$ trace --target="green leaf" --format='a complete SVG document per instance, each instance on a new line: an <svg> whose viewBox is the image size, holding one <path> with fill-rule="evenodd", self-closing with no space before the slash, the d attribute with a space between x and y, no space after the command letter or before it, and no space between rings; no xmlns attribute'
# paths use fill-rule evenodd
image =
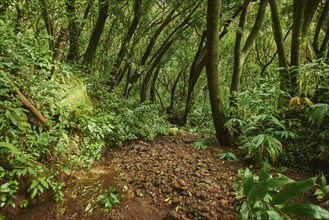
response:
<svg viewBox="0 0 329 220"><path fill-rule="evenodd" d="M9 110L6 110L5 113L6 118L9 119L15 126L17 124L17 120L14 118Z"/></svg>
<svg viewBox="0 0 329 220"><path fill-rule="evenodd" d="M30 189L34 189L38 184L39 182L35 180L32 180L32 185L31 183Z"/></svg>
<svg viewBox="0 0 329 220"><path fill-rule="evenodd" d="M36 195L38 191L37 187L36 189L35 187L32 192L31 196L32 200Z"/></svg>
<svg viewBox="0 0 329 220"><path fill-rule="evenodd" d="M4 147L10 150L13 154L17 155L20 154L20 151L13 145L9 143L4 142L0 142L0 147Z"/></svg>
<svg viewBox="0 0 329 220"><path fill-rule="evenodd" d="M262 181L261 181L252 188L249 193L247 197L248 200L252 202L254 202L259 199L262 199L267 193L285 185L291 182L291 180L285 177L280 177L278 178L267 179Z"/></svg>
<svg viewBox="0 0 329 220"><path fill-rule="evenodd" d="M292 183L284 188L277 194L273 197L272 202L274 204L282 204L290 200L294 199L299 196L306 192L315 184L316 180L316 178L308 178L310 179L305 179L295 182Z"/></svg>
<svg viewBox="0 0 329 220"><path fill-rule="evenodd" d="M284 220L286 219L281 216L280 215L277 211L272 210L268 210L267 212L268 216L268 219L271 220Z"/></svg>
<svg viewBox="0 0 329 220"><path fill-rule="evenodd" d="M44 178L43 179L39 179L39 180L41 184L44 188L48 189L49 187L48 183L46 182Z"/></svg>
<svg viewBox="0 0 329 220"><path fill-rule="evenodd" d="M238 219L241 220L248 220L249 218L249 211L248 206L246 202L243 202L243 203L240 208L239 215Z"/></svg>
<svg viewBox="0 0 329 220"><path fill-rule="evenodd" d="M268 171L269 167L269 164L268 163L264 163L260 172L259 177L259 181L266 180L264 179L269 179L270 177L270 175Z"/></svg>
<svg viewBox="0 0 329 220"><path fill-rule="evenodd" d="M244 195L246 195L247 196L251 188L253 187L254 183L253 176L250 170L247 168L244 173L244 177L243 184L242 186Z"/></svg>
<svg viewBox="0 0 329 220"><path fill-rule="evenodd" d="M329 219L329 211L322 208L316 205L310 204L292 204L290 205L285 206L280 210L284 213L290 216L301 217L309 217L319 219Z"/></svg>

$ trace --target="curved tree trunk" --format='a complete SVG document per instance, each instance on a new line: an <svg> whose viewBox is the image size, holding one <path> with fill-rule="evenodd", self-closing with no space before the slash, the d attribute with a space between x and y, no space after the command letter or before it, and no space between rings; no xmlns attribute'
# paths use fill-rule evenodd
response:
<svg viewBox="0 0 329 220"><path fill-rule="evenodd" d="M141 8L141 6L142 0L135 0L134 5L134 17L132 22L129 28L126 36L121 46L119 53L111 71L110 76L110 77L114 79L109 80L110 91L111 90L116 86L118 78L119 78L122 70L121 67L122 62L127 52L129 44L133 35L137 29L140 19L142 13Z"/></svg>
<svg viewBox="0 0 329 220"><path fill-rule="evenodd" d="M219 56L219 48L218 50L219 42L218 36L219 30L219 23L220 15L219 17L220 9L220 0L208 0L207 15L207 59L206 68L209 93L210 100L214 124L216 132L216 136L221 145L221 146L230 147L232 143L231 136L228 130L224 126L226 119L224 112L223 106L220 95L219 74L218 70Z"/></svg>
<svg viewBox="0 0 329 220"><path fill-rule="evenodd" d="M234 54L234 67L230 90L231 94L230 104L234 106L237 104L235 98L238 91L238 87L240 82L242 67L246 58L250 51L251 47L257 36L261 27L264 17L267 4L267 0L261 0L260 3L255 22L249 35L246 40L245 44L241 50L242 33L239 29L237 32L236 41L235 45ZM240 20L239 26L243 31L246 19L247 10L250 0L245 0L244 8L241 15Z"/></svg>

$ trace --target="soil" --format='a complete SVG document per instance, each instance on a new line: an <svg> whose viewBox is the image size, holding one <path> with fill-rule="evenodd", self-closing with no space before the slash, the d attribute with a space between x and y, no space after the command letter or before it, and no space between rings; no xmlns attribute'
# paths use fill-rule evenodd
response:
<svg viewBox="0 0 329 220"><path fill-rule="evenodd" d="M196 138L192 135L180 135L176 136L160 137L153 141L138 141L127 143L122 147L106 152L102 161L95 163L92 169L76 171L66 178L63 192L65 196L63 201L59 203L48 201L35 205L24 210L14 216L7 214L7 218L16 220L20 219L43 220L98 219L128 220L189 219L237 219L236 207L241 203L236 197L233 185L239 168L247 166L240 161L228 162L219 158L218 154L229 149L210 146L204 150L194 149L192 145ZM118 185L118 191L122 194L119 205L114 207L111 211L104 210L97 200L98 195L105 194L105 190ZM290 172L289 175L297 179L301 178L299 173ZM229 150L238 156L238 152L233 149Z"/></svg>

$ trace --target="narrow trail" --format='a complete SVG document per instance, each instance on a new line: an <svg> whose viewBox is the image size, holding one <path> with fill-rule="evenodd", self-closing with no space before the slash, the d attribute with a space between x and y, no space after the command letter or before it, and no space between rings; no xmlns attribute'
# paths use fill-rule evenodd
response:
<svg viewBox="0 0 329 220"><path fill-rule="evenodd" d="M62 203L46 202L34 206L17 216L9 219L31 219L35 220L42 219L56 219L60 220L81 219L115 219L134 220L138 219L145 220L172 219L237 219L236 207L239 203L235 197L235 190L232 186L237 173L238 168L244 166L239 162L230 162L219 159L218 154L226 149L215 147L210 147L205 150L197 150L193 148L194 136L181 136L158 137L156 141L139 141L127 143L122 147L107 152L103 161L96 164L91 170L72 173L66 180L64 189L65 199ZM121 203L110 212L104 211L97 202L97 197L110 187L116 186L123 195L120 199Z"/></svg>

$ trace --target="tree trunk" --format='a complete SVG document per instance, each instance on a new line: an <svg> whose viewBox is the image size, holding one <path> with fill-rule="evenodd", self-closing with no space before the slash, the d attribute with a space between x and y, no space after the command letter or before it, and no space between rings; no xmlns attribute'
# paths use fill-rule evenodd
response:
<svg viewBox="0 0 329 220"><path fill-rule="evenodd" d="M150 101L153 103L155 103L156 99L156 81L157 83L158 76L160 72L161 64L158 64L156 69L151 83L150 92Z"/></svg>
<svg viewBox="0 0 329 220"><path fill-rule="evenodd" d="M278 4L277 0L269 0L270 5L273 24L273 30L275 41L277 46L277 50L279 62L280 72L280 87L282 91L289 91L290 81L289 68L286 53L283 34L280 19L278 8Z"/></svg>
<svg viewBox="0 0 329 220"><path fill-rule="evenodd" d="M292 30L291 51L291 65L293 69L291 72L291 77L292 95L297 95L298 87L297 79L298 75L298 68L300 67L301 51L300 53L302 42L302 33L304 18L304 11L305 5L307 0L294 0L293 9L293 26Z"/></svg>
<svg viewBox="0 0 329 220"><path fill-rule="evenodd" d="M84 15L81 22L78 21L76 9L76 0L67 0L66 3L67 16L69 21L68 30L69 28L69 40L70 44L68 53L67 58L66 56L67 61L76 61L79 55L79 41L80 35L87 18L94 0L89 0L89 1L85 10Z"/></svg>
<svg viewBox="0 0 329 220"><path fill-rule="evenodd" d="M200 40L198 49L192 64L190 68L190 71L188 85L188 89L186 102L183 119L182 118L183 123L187 123L187 118L192 104L194 87L205 65L205 59L203 59L205 56L206 51L206 47L204 46L206 35L206 31L204 31L202 36Z"/></svg>
<svg viewBox="0 0 329 220"><path fill-rule="evenodd" d="M181 69L176 78L171 89L170 96L170 104L168 108L167 109L167 113L172 113L174 109L174 104L176 88L182 75L186 70L185 67Z"/></svg>
<svg viewBox="0 0 329 220"><path fill-rule="evenodd" d="M172 9L164 20L160 27L156 30L151 38L146 50L145 51L142 57L141 61L141 65L144 65L146 62L149 56L150 55L153 48L158 37L164 28L171 22L173 18L172 15L174 14L175 10L176 9Z"/></svg>
<svg viewBox="0 0 329 220"><path fill-rule="evenodd" d="M94 59L99 42L101 36L103 32L105 27L105 23L108 16L109 2L109 0L100 0L99 11L98 20L97 18L96 24L91 36L85 55L82 63L85 65L92 63L93 59Z"/></svg>
<svg viewBox="0 0 329 220"><path fill-rule="evenodd" d="M190 70L187 95L186 103L184 113L182 120L182 123L185 124L187 123L187 120L190 109L193 103L193 93L195 85L201 74L206 64L206 45L204 45L204 43L206 35L206 31L204 31L200 41L198 49L190 69ZM225 24L222 31L219 36L219 42L228 32L228 28L231 23L239 14L242 10L243 8L241 5L232 16L224 22Z"/></svg>
<svg viewBox="0 0 329 220"><path fill-rule="evenodd" d="M325 0L327 1L325 2L322 10L318 17L315 31L312 44L313 50L314 50L316 55L317 55L317 58L321 58L325 56L325 52L323 49L325 49L324 45L328 44L328 41L326 41L326 36L322 42L321 47L322 49L319 49L319 36L322 29L323 25L326 20L329 10L329 0ZM328 22L328 26L327 30L326 35L327 37L328 33L329 24Z"/></svg>
<svg viewBox="0 0 329 220"><path fill-rule="evenodd" d="M304 15L304 20L302 30L302 39L305 39L308 33L309 28L312 20L321 0L307 0L306 4L305 2Z"/></svg>
<svg viewBox="0 0 329 220"><path fill-rule="evenodd" d="M53 51L55 46L54 38L55 40L54 28L53 21L49 13L48 6L46 0L41 0L42 6L42 16L45 23L46 29L49 36L49 47L50 51Z"/></svg>
<svg viewBox="0 0 329 220"><path fill-rule="evenodd" d="M207 15L207 59L206 68L209 93L211 108L216 132L216 136L221 145L221 146L230 147L232 143L231 136L229 132L224 126L226 119L220 94L219 74L218 70L219 58L219 41L218 36L219 30L220 8L220 0L208 0Z"/></svg>
<svg viewBox="0 0 329 220"><path fill-rule="evenodd" d="M121 46L121 48L114 64L112 70L110 74L110 77L114 79L110 80L109 81L109 85L111 91L115 85L116 87L118 77L120 76L121 70L121 65L124 58L127 52L129 44L133 35L137 29L140 19L142 11L141 10L141 6L142 0L135 0L134 5L134 17L132 22L129 28L126 36Z"/></svg>
<svg viewBox="0 0 329 220"><path fill-rule="evenodd" d="M239 28L242 29L237 31L236 40L234 51L234 67L231 85L230 91L231 93L231 100L230 98L231 105L236 105L236 101L235 99L237 91L238 93L238 88L240 81L242 69L245 59L249 53L252 45L256 38L258 34L262 24L267 4L267 0L261 0L260 3L255 22L249 35L246 40L245 44L241 51L242 32L244 28L247 13L247 9L250 2L250 0L245 0L244 8L241 15L240 19Z"/></svg>

